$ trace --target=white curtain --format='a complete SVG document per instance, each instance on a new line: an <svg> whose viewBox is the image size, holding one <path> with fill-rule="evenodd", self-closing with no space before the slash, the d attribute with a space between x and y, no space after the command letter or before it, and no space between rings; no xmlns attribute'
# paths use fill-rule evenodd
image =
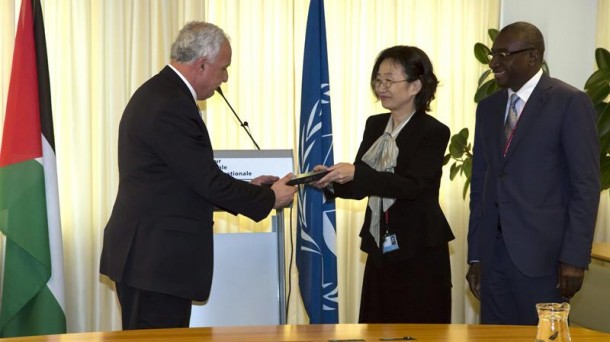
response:
<svg viewBox="0 0 610 342"><path fill-rule="evenodd" d="M149 0L42 0L49 58L59 178L59 185L66 272L66 308L69 332L120 330L119 310L112 284L98 273L103 230L112 208L118 183L117 160L117 130L123 107L137 87L168 63L170 45L179 29L189 20L206 20L219 25L230 35L234 52L229 81L223 86L224 92L244 120L248 121L252 134L262 149L297 149L303 48L309 0ZM477 80L483 69L473 56L473 45L477 42L489 43L487 29L499 26L499 0L329 0L325 2L335 155L335 161L352 161L360 142L366 117L384 110L374 101L369 88L369 76L375 57L382 49L396 44L417 45L429 54L441 83L431 113L457 133L463 126L473 130L475 105L473 101ZM340 323L357 322L364 256L359 250L359 231L364 215L365 202L338 200L337 205ZM446 169L442 184L440 202L457 237L451 244L453 282L453 323L473 323L477 321L475 304L464 281L468 206L461 196L463 180L449 181ZM220 97L215 96L201 105L215 149L252 149L253 145L238 125ZM0 4L0 126L3 121L16 25L21 0L2 0ZM216 232L263 231L268 229L270 220L257 224L225 214L216 214ZM290 324L307 323L298 292L296 271L293 266L290 278L293 287L288 318ZM287 232L287 237L294 239L294 233Z"/></svg>

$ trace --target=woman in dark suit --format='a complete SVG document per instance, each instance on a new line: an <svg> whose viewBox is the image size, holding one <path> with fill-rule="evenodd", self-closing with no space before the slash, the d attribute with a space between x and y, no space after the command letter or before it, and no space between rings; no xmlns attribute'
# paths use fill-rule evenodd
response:
<svg viewBox="0 0 610 342"><path fill-rule="evenodd" d="M360 235L362 239L361 248L368 256L365 267L359 321L363 323L451 323L451 280L448 241L455 239L438 201L444 155L450 135L448 127L426 113L434 96L438 82L429 59L420 48L408 46L395 46L382 51L377 58L371 76L371 87L376 97L390 113L374 115L368 118L363 138L354 163L340 163L327 168L330 172L314 185L342 198L359 199L369 197L364 223ZM318 165L315 170L326 169Z"/></svg>

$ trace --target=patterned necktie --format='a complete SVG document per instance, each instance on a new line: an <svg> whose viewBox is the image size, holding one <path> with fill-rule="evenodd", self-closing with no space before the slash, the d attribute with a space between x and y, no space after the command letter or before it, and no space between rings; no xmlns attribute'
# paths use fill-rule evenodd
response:
<svg viewBox="0 0 610 342"><path fill-rule="evenodd" d="M518 112L516 106L516 105L520 99L516 93L513 93L510 98L510 104L507 117L506 118L504 126L504 134L505 142L508 142L509 138L514 130L516 125L519 118Z"/></svg>

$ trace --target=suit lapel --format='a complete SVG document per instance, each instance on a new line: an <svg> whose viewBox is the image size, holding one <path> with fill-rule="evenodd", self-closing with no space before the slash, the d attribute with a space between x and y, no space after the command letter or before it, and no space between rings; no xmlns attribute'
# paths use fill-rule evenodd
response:
<svg viewBox="0 0 610 342"><path fill-rule="evenodd" d="M508 100L508 93L505 89L497 99L497 103L492 104L491 113L497 113L499 114L490 115L490 123L488 127L492 130L491 134L492 144L489 146L497 146L497 151L500 152L495 155L502 157L505 148L504 129L504 125L506 108L506 104Z"/></svg>
<svg viewBox="0 0 610 342"><path fill-rule="evenodd" d="M407 161L412 159L421 138L425 131L422 127L424 123L424 112L416 112L405 126L400 132L396 138L396 143L399 148L399 153L397 162L397 166L400 165L403 167L409 164Z"/></svg>
<svg viewBox="0 0 610 342"><path fill-rule="evenodd" d="M417 129L420 125L421 120L422 116L420 112L416 112L405 126L399 133L396 138L396 143L402 146L405 145L413 145L408 142L415 138Z"/></svg>
<svg viewBox="0 0 610 342"><path fill-rule="evenodd" d="M424 117L422 113L416 112L395 138L396 143L399 147L399 156L411 153L408 151L414 147L418 145L413 142L421 135L420 128ZM380 136L384 134L387 123L390 118L390 114L379 117L381 118L371 125L371 132L374 133L370 135L373 139L367 141L367 150Z"/></svg>
<svg viewBox="0 0 610 342"><path fill-rule="evenodd" d="M523 139L528 133L528 132L533 125L540 117L539 113L540 113L545 101L546 93L550 87L549 78L547 75L543 74L541 78L524 107L519 117L512 141L505 157L505 162L510 158L514 151L518 149Z"/></svg>

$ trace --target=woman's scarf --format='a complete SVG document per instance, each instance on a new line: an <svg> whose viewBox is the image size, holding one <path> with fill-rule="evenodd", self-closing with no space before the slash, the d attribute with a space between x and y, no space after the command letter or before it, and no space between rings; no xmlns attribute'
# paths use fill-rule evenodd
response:
<svg viewBox="0 0 610 342"><path fill-rule="evenodd" d="M363 156L361 160L377 171L394 173L394 169L396 162L399 150L396 144L395 139L400 132L413 115L413 112L410 116L394 129L392 130L393 124L391 115L384 132L373 144ZM371 220L369 230L371 234L374 238L377 246L380 246L380 206L383 205L383 212L387 211L394 203L396 199L376 196L369 196L368 205L371 210Z"/></svg>

